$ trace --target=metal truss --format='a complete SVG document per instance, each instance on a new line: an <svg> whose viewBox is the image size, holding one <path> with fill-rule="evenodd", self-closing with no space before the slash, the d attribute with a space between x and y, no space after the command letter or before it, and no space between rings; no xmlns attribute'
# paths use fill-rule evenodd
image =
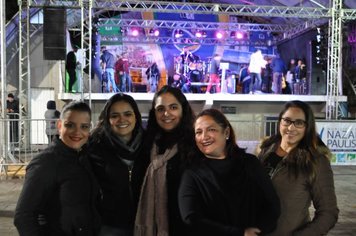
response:
<svg viewBox="0 0 356 236"><path fill-rule="evenodd" d="M92 47L92 4L93 0L79 0L79 1L81 8L81 30L82 36L81 45L81 49L84 49L84 54L82 58L85 58L85 65L81 65L81 72L82 80L79 80L83 83L83 81L88 81L89 85L89 91L91 91L91 79L90 79L92 64L91 66L92 51L91 49ZM81 96L83 100L84 98L84 92L83 85L82 83L81 89L82 87ZM89 72L88 74L84 73L84 67L87 66ZM91 106L91 93L89 93L89 106Z"/></svg>
<svg viewBox="0 0 356 236"><path fill-rule="evenodd" d="M331 10L327 8L298 7L278 6L268 6L228 4L206 3L195 3L160 1L139 1L133 0L129 1L111 0L100 1L93 1L93 9L97 9L138 12L148 11L152 12L179 13L208 14L226 14L244 16L280 17L315 18L331 17ZM40 7L40 8L48 6L56 7L81 8L80 2L69 0L32 0L31 7Z"/></svg>
<svg viewBox="0 0 356 236"><path fill-rule="evenodd" d="M342 19L345 20L355 20L356 18L356 9L342 9Z"/></svg>
<svg viewBox="0 0 356 236"><path fill-rule="evenodd" d="M31 41L30 45L30 54L36 47L37 49L38 45L42 43L41 41L37 41L37 42L32 40L34 37L32 37L43 29L43 25L35 24L30 24L29 27L29 35L30 33L29 39L33 41ZM7 58L7 65L11 64L12 62L16 57L20 49L19 44L16 44L12 46L11 51L13 52L11 55L11 57ZM25 36L23 40L27 40ZM18 33L20 33L19 31Z"/></svg>
<svg viewBox="0 0 356 236"><path fill-rule="evenodd" d="M6 33L5 26L5 2L0 0L0 67L1 89L0 98L3 102L7 98L5 97L6 91L6 54L6 41L5 37ZM0 175L2 175L5 170L4 164L6 164L6 159L8 152L8 140L7 135L0 135L0 140L3 145L0 145ZM8 134L8 128L5 122L1 122L0 127L0 132L3 134ZM1 106L1 111L0 118L6 118L6 103L2 102Z"/></svg>
<svg viewBox="0 0 356 236"><path fill-rule="evenodd" d="M143 36L139 37L127 36L122 37L114 36L102 36L101 41L109 42L122 43L130 43L163 44L189 44L210 45L214 45L237 46L252 46L250 45L259 46L267 46L268 42L255 42L253 43L247 39L243 40L231 39L227 39L221 40L213 38L203 38L199 39L195 38L181 38L177 39L173 37L159 37ZM271 42L272 46L276 42Z"/></svg>
<svg viewBox="0 0 356 236"><path fill-rule="evenodd" d="M110 18L108 19L100 18L97 26L119 26L123 28L133 27L148 28L156 28L179 29L187 29L212 30L240 30L248 32L254 31L275 32L284 32L289 30L290 26L286 25L274 24L262 24L240 23L231 23L209 22L202 22L176 21L172 21L152 20L130 19L120 19Z"/></svg>
<svg viewBox="0 0 356 236"><path fill-rule="evenodd" d="M332 17L330 21L329 28L329 35L328 62L327 85L327 100L326 119L337 119L338 117L339 107L338 96L342 94L342 63L341 59L342 53L341 54L342 46L342 23L341 12L342 0L333 0L332 13Z"/></svg>
<svg viewBox="0 0 356 236"><path fill-rule="evenodd" d="M312 28L322 25L328 22L328 20L326 19L312 19L307 21L306 21L298 25L289 26L288 29L289 30L284 31L283 38L279 38L278 42L280 43L280 42L294 38L298 35L302 34L308 31Z"/></svg>
<svg viewBox="0 0 356 236"><path fill-rule="evenodd" d="M29 118L29 110L31 107L31 103L30 96L31 92L30 87L31 82L30 69L30 33L29 0L18 0L19 6L19 86L18 90L19 106L20 142L20 148L25 149L29 146L30 133L28 120Z"/></svg>
<svg viewBox="0 0 356 236"><path fill-rule="evenodd" d="M6 39L5 34L6 36L5 21L5 2L1 1L0 2L0 70L0 75L1 81L5 81L6 75ZM0 101L4 101L6 100L5 93L6 95L6 82L2 82L1 85ZM0 105L1 112L0 117L5 117L6 113L6 103L2 102ZM1 131L5 129L2 129L0 126ZM3 137L0 137L0 141L1 139Z"/></svg>

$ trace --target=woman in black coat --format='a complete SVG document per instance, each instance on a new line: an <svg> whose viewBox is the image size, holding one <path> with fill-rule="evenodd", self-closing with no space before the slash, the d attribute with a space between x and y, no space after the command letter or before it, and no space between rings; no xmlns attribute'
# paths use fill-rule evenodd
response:
<svg viewBox="0 0 356 236"><path fill-rule="evenodd" d="M195 138L197 149L195 155L203 158L199 164L185 171L182 178L178 196L181 215L185 223L190 227L189 231L190 235L213 236L217 235L222 236L253 236L262 235L271 231L275 228L280 211L279 200L268 176L255 156L248 154L237 146L233 129L227 119L220 111L213 109L208 109L199 114L195 123Z"/></svg>
<svg viewBox="0 0 356 236"><path fill-rule="evenodd" d="M100 211L102 218L101 236L110 235L125 235L129 236L133 234L133 228L140 191L141 186L146 169L149 163L149 156L142 147L143 135L144 135L142 126L141 115L135 101L131 96L119 93L114 95L109 99L100 115L98 125L94 130L90 142L90 158L93 164L94 172L101 187L103 197L100 203Z"/></svg>
<svg viewBox="0 0 356 236"><path fill-rule="evenodd" d="M99 188L92 173L86 150L86 143L89 137L91 125L91 111L88 105L83 102L73 102L64 107L57 125L61 139L56 139L51 145L32 160L26 170L26 175L24 184L16 209L14 222L21 236L92 236L97 235L100 225L99 216L96 210L96 202L99 197Z"/></svg>

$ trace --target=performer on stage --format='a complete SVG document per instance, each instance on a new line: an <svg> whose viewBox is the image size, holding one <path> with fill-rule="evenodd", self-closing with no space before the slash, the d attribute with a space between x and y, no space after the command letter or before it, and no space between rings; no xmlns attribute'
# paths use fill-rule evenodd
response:
<svg viewBox="0 0 356 236"><path fill-rule="evenodd" d="M220 80L219 75L218 73L220 64L221 56L218 54L214 54L213 58L211 62L210 73L210 77L209 84L207 88L206 93L210 93L210 90L213 84L214 83L215 83L216 91L218 94L220 91Z"/></svg>
<svg viewBox="0 0 356 236"><path fill-rule="evenodd" d="M118 77L118 86L120 91L123 92L131 92L132 82L129 69L130 65L128 58L128 56L126 52L124 52L118 60L115 65L115 71Z"/></svg>
<svg viewBox="0 0 356 236"><path fill-rule="evenodd" d="M251 54L249 66L250 78L251 76L250 85L250 94L254 94L256 90L259 91L261 91L262 80L261 76L261 72L262 68L265 68L266 62L264 59L264 58L260 49L257 50L257 51Z"/></svg>
<svg viewBox="0 0 356 236"><path fill-rule="evenodd" d="M191 52L190 51L188 46L185 46L184 45L183 50L180 55L182 60L181 59L182 67L182 74L186 77L189 71L189 63L191 63L195 61L195 59L193 53Z"/></svg>
<svg viewBox="0 0 356 236"><path fill-rule="evenodd" d="M152 92L156 92L157 90L160 78L160 72L158 66L156 62L155 62L146 70L146 74L148 79L150 90L148 91Z"/></svg>

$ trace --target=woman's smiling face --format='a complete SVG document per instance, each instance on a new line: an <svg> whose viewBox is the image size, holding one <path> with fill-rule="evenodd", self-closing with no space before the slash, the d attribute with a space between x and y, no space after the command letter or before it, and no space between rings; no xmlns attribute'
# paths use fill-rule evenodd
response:
<svg viewBox="0 0 356 236"><path fill-rule="evenodd" d="M206 157L214 159L224 159L226 154L225 151L226 146L226 142L229 136L230 132L229 128L223 129L211 116L205 115L198 118L195 123L195 138L196 144L199 149Z"/></svg>
<svg viewBox="0 0 356 236"><path fill-rule="evenodd" d="M76 150L80 150L83 145L87 142L89 137L91 125L91 121L90 114L87 112L78 111L72 110L74 111L67 111L64 115L62 119L58 120L57 127L59 131L60 138L65 145Z"/></svg>
<svg viewBox="0 0 356 236"><path fill-rule="evenodd" d="M155 107L155 115L157 123L162 129L166 131L170 131L177 127L181 120L183 115L183 112L181 104L178 101L172 94L168 93L165 93L157 97Z"/></svg>
<svg viewBox="0 0 356 236"><path fill-rule="evenodd" d="M280 133L282 137L281 145L284 150L290 149L296 147L303 138L305 134L306 129L305 118L306 120L305 115L302 109L295 107L290 107L283 115L279 125ZM297 128L296 123L299 124ZM304 126L302 125L300 124L304 124Z"/></svg>
<svg viewBox="0 0 356 236"><path fill-rule="evenodd" d="M133 109L130 104L124 101L120 101L113 104L110 109L109 116L109 120L111 127L112 131L116 134L121 138L127 142L131 140L133 131L135 127L136 123L136 117Z"/></svg>

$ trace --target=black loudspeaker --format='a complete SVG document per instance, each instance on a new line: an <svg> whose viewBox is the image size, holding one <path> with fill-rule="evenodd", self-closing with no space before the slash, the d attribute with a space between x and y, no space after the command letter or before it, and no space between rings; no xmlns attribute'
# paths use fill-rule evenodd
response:
<svg viewBox="0 0 356 236"><path fill-rule="evenodd" d="M43 39L43 51L45 60L66 60L66 20L67 16L65 8L50 8L46 7L48 8L44 8L44 12Z"/></svg>

